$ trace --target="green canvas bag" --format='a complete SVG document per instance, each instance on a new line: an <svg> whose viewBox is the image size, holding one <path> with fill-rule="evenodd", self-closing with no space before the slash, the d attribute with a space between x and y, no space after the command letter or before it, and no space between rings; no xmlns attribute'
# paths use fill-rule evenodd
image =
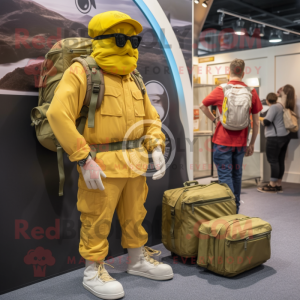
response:
<svg viewBox="0 0 300 300"><path fill-rule="evenodd" d="M267 261L271 256L271 248L270 244L272 227L269 223L257 217L251 218L241 214L237 214L230 216L222 217L215 220L209 221L202 224L199 229L199 242L197 264L202 267L224 276L229 277L235 276L243 272L253 268Z"/></svg>
<svg viewBox="0 0 300 300"><path fill-rule="evenodd" d="M102 71L93 58L89 56L92 52L92 39L79 37L77 38L68 38L57 42L45 56L45 59L41 66L41 70L39 84L39 93L38 106L33 108L31 112L31 125L35 127L36 135L39 142L46 148L57 153L59 177L59 196L63 196L63 189L65 178L63 160L63 149L56 138L51 128L46 115L53 98L55 90L63 76L64 72L75 62L81 63L85 71L87 79L87 89L84 101L83 106L80 112L80 116L76 121L77 130L83 135L86 120L88 120L88 128L94 128L94 123L95 111L100 108L104 95L105 88L103 75ZM146 91L142 78L138 70L134 70L131 75L138 87L144 95Z"/></svg>
<svg viewBox="0 0 300 300"><path fill-rule="evenodd" d="M198 255L199 234L198 229L202 223L211 220L224 216L231 215L236 213L236 208L235 197L228 185L224 184L213 183L208 185L199 185L197 181L184 182L184 187L165 191L162 203L162 241L165 247L170 251L182 257L194 257Z"/></svg>

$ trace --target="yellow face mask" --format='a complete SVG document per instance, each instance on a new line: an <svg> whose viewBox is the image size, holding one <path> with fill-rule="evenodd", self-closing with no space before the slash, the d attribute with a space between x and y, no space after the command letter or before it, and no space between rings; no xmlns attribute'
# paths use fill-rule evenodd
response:
<svg viewBox="0 0 300 300"><path fill-rule="evenodd" d="M94 40L92 43L93 48L93 52L91 55L96 61L100 68L106 72L121 75L125 75L131 73L137 66L138 57L139 53L137 49L133 49L130 41L128 40L126 44L123 48L118 47L115 42L115 37L101 40ZM103 35L119 33L122 33L128 36L136 35L135 29L131 24L125 23L119 23L109 29L103 33Z"/></svg>

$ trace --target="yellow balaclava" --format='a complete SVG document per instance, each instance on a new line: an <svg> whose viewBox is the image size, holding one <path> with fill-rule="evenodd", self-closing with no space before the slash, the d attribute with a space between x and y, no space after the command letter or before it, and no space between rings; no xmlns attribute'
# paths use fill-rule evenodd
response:
<svg viewBox="0 0 300 300"><path fill-rule="evenodd" d="M93 40L92 44L93 48L93 52L91 55L95 60L101 69L107 72L120 75L125 75L131 73L137 66L138 56L139 54L138 49L133 49L130 41L128 40L125 46L121 48L116 45L114 37L101 40ZM89 31L89 35L93 38L99 35L104 35L118 33L122 33L128 36L136 35L142 31L142 27L136 20L131 19L128 15L115 11L100 14L96 16L90 21L88 29Z"/></svg>

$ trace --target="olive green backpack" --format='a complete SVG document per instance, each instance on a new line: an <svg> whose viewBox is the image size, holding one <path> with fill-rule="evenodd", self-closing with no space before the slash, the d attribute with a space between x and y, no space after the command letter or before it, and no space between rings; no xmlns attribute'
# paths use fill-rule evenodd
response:
<svg viewBox="0 0 300 300"><path fill-rule="evenodd" d="M92 57L88 55L92 54L92 40L88 38L68 38L57 42L45 56L45 59L41 66L41 70L39 84L39 95L38 106L32 109L31 114L31 125L35 126L36 136L41 145L48 149L57 153L59 177L59 196L63 196L63 189L65 178L63 160L63 149L57 140L49 124L46 114L54 95L54 91L62 78L65 71L75 62L81 63L85 70L87 78L87 90L80 116L76 121L77 130L81 135L83 133L86 121L88 118L88 128L94 128L94 123L95 111L100 108L104 95L104 89L105 91L103 72ZM137 86L144 95L146 91L143 82L142 77L138 71L134 70L131 74Z"/></svg>

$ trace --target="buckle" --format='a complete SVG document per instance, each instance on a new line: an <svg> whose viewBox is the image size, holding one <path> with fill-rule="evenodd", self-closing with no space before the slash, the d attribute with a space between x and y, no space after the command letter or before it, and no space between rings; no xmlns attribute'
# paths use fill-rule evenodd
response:
<svg viewBox="0 0 300 300"><path fill-rule="evenodd" d="M96 94L98 94L100 91L100 85L98 84L94 84L93 87L93 91L92 92Z"/></svg>
<svg viewBox="0 0 300 300"><path fill-rule="evenodd" d="M129 149L133 149L134 148L133 141L128 141L127 143L127 147L125 148Z"/></svg>

